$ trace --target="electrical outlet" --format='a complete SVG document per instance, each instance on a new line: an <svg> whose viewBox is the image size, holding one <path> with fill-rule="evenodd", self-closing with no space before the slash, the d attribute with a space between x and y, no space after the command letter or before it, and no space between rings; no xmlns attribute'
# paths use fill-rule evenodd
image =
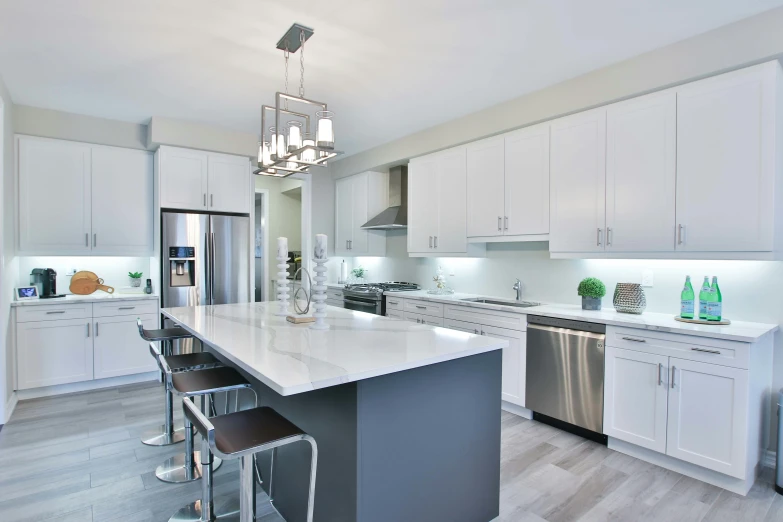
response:
<svg viewBox="0 0 783 522"><path fill-rule="evenodd" d="M654 287L654 276L652 270L644 270L642 273L642 278L641 287Z"/></svg>
<svg viewBox="0 0 783 522"><path fill-rule="evenodd" d="M76 268L72 268L67 270L65 275L67 276L71 276L75 275L78 270Z"/></svg>

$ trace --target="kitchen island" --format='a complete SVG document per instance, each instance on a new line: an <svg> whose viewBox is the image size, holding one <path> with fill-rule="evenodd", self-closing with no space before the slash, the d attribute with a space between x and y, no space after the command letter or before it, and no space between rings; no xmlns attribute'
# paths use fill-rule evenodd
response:
<svg viewBox="0 0 783 522"><path fill-rule="evenodd" d="M256 386L261 404L271 406L315 438L319 448L315 512L316 522L419 522L488 522L499 515L501 354L508 341L391 319L366 313L327 307L329 330L319 331L287 322L284 317L274 315L278 304L271 302L163 309L162 313L200 339L211 352L246 375ZM273 476L275 505L288 522L305 521L309 448L304 444L279 448ZM260 459L262 470L268 470L268 459Z"/></svg>

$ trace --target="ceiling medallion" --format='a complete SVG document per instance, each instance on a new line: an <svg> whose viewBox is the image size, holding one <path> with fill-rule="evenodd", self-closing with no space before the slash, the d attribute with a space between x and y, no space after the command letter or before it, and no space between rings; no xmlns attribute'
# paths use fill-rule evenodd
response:
<svg viewBox="0 0 783 522"><path fill-rule="evenodd" d="M275 107L263 105L261 109L261 139L259 146L256 174L277 177L286 177L293 174L309 172L310 167L324 167L328 160L343 153L334 149L333 113L327 109L327 104L305 98L304 81L304 44L313 34L313 29L294 23L277 44L276 48L283 51L285 66L285 92L276 92L275 97ZM300 50L300 83L298 96L288 94L288 67L289 55ZM267 115L274 113L274 125L267 128Z"/></svg>

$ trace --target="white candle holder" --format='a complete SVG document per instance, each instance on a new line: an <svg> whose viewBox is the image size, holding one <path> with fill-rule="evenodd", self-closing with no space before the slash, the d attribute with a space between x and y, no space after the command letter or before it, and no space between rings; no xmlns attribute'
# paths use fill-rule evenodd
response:
<svg viewBox="0 0 783 522"><path fill-rule="evenodd" d="M314 270L316 274L314 278L315 283L312 288L312 298L314 309L313 317L315 317L315 322L310 325L310 328L316 330L327 330L331 327L326 322L326 305L325 300L327 299L325 282L327 278L325 274L328 270L325 265L328 259L325 257L321 258L314 258L315 267Z"/></svg>
<svg viewBox="0 0 783 522"><path fill-rule="evenodd" d="M285 257L277 257L278 264L277 265L278 270L277 289L278 310L274 315L281 316L289 316L289 297L290 297L288 285L289 282L287 278L288 274L287 269L289 265L285 262L289 258Z"/></svg>

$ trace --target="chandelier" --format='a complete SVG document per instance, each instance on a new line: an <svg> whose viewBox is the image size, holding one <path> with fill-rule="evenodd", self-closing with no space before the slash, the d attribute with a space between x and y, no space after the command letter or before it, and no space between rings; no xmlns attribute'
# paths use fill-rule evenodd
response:
<svg viewBox="0 0 783 522"><path fill-rule="evenodd" d="M261 139L259 145L256 174L277 177L285 177L298 173L307 173L311 167L324 167L328 160L343 153L334 149L333 113L327 109L327 104L305 98L304 79L304 51L305 43L313 34L313 29L294 23L276 45L276 48L283 51L285 66L285 92L275 92L275 107L263 105L261 109ZM298 96L288 94L288 66L290 53L300 52L300 82ZM273 125L267 128L268 117L272 119Z"/></svg>

